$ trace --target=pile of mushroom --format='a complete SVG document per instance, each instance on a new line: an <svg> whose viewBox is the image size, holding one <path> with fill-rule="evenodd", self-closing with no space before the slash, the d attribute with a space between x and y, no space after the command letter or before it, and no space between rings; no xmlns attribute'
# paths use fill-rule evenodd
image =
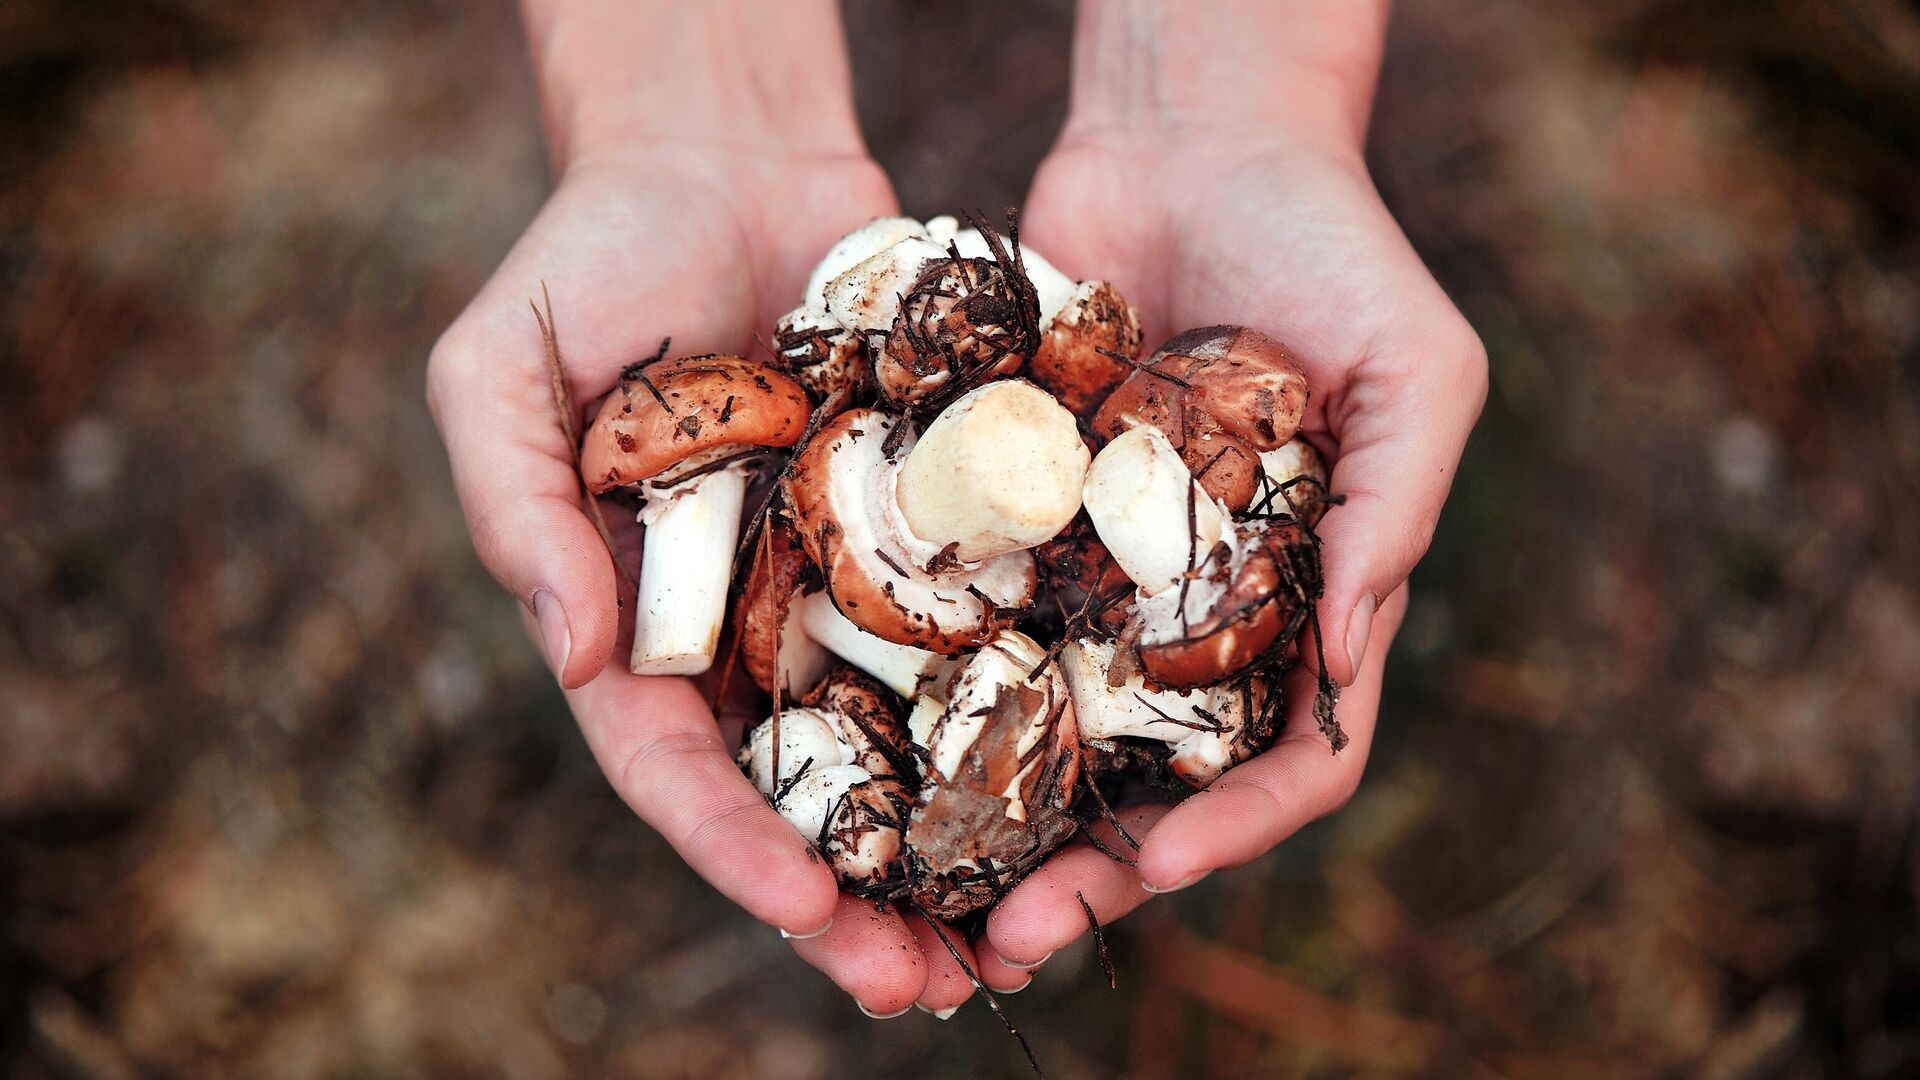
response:
<svg viewBox="0 0 1920 1080"><path fill-rule="evenodd" d="M632 670L644 674L700 674L716 664L733 595L730 661L772 699L767 719L747 733L740 764L773 806L818 847L849 890L953 920L981 911L1126 788L1150 784L1178 794L1200 789L1271 743L1283 704L1276 676L1292 662L1321 585L1315 523L1330 497L1323 457L1297 434L1309 395L1301 367L1286 346L1239 326L1180 333L1143 360L1138 314L1108 282L1074 282L1010 234L949 219L883 218L849 233L820 261L796 309L779 321L768 360L719 355L656 360L631 367L586 432L580 465L589 492L637 494L645 537L638 574Z"/></svg>

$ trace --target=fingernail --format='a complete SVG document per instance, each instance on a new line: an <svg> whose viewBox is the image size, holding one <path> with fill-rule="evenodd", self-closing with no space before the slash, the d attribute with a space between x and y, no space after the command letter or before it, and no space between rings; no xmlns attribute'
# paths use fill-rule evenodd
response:
<svg viewBox="0 0 1920 1080"><path fill-rule="evenodd" d="M1366 652L1371 625L1378 604L1373 594L1369 593L1362 597L1350 618L1346 638L1351 670L1356 678Z"/></svg>
<svg viewBox="0 0 1920 1080"><path fill-rule="evenodd" d="M1004 995L1018 993L1029 987L1034 980L1030 977L1027 981L1016 987L997 991L997 993Z"/></svg>
<svg viewBox="0 0 1920 1080"><path fill-rule="evenodd" d="M818 937L828 931L833 926L833 919L829 918L827 922L814 931L806 933L797 933L791 932L784 928L779 928L779 934L783 939L794 940L806 940Z"/></svg>
<svg viewBox="0 0 1920 1080"><path fill-rule="evenodd" d="M939 1010L928 1009L916 1003L914 1008L927 1013L942 1021L950 1019L962 1007L958 1004Z"/></svg>
<svg viewBox="0 0 1920 1080"><path fill-rule="evenodd" d="M550 591L542 588L535 590L532 596L532 605L539 627L543 646L550 666L557 676L565 671L570 654L570 632L565 613L557 599Z"/></svg>
<svg viewBox="0 0 1920 1080"><path fill-rule="evenodd" d="M903 1015L910 1010L913 1006L906 1007L892 1013L882 1014L871 1011L856 1000L857 1005L862 1013L871 1019L880 1020L892 1019Z"/></svg>
<svg viewBox="0 0 1920 1080"><path fill-rule="evenodd" d="M1206 877L1211 871L1202 871L1191 875L1169 886L1163 888L1157 887L1143 880L1141 884L1142 888L1149 893L1160 894L1170 893L1186 889Z"/></svg>
<svg viewBox="0 0 1920 1080"><path fill-rule="evenodd" d="M1007 967L1022 971L1031 971L1040 967L1053 955L1051 951L1039 959L1029 963L1022 963L1016 962L1004 956L999 956L999 962Z"/></svg>

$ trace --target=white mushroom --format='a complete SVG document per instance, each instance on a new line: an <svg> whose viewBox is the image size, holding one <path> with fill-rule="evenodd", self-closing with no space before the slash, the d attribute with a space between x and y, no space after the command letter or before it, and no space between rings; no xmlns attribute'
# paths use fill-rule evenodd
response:
<svg viewBox="0 0 1920 1080"><path fill-rule="evenodd" d="M980 518L943 518L936 508L920 520L934 522L934 535L955 537L939 541L923 537L909 524L897 492L903 470L916 453L913 441L895 430L898 419L873 410L855 409L832 420L794 460L785 483L802 545L827 578L828 589L840 611L861 628L888 641L950 655L982 644L1034 599L1038 568L1027 550L1002 551L969 563L958 556L959 537L984 533L1005 538L1032 534L1031 521L1009 519L983 530ZM1034 469L1060 469L1070 476L1079 465L1068 459L1045 455ZM891 438L900 442L890 457L887 444ZM1059 483L1040 480L1035 485L1053 489Z"/></svg>
<svg viewBox="0 0 1920 1080"><path fill-rule="evenodd" d="M1149 688L1137 670L1115 684L1113 662L1116 645L1109 641L1080 638L1062 648L1060 664L1073 700L1080 732L1089 743L1101 743L1126 736L1164 742L1169 748L1168 764L1176 776L1196 787L1204 787L1235 761L1235 746L1244 731L1248 713L1245 688L1217 686L1188 690Z"/></svg>

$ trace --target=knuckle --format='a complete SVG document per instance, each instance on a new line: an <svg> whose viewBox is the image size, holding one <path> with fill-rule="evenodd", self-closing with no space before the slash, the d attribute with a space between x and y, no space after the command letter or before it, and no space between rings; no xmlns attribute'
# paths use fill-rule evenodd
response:
<svg viewBox="0 0 1920 1080"><path fill-rule="evenodd" d="M715 750L718 738L693 731L675 731L642 736L627 753L612 778L616 790L627 796L637 796L647 790L646 778ZM736 805L729 809L737 814L741 808ZM725 811L730 808L722 806L720 810Z"/></svg>

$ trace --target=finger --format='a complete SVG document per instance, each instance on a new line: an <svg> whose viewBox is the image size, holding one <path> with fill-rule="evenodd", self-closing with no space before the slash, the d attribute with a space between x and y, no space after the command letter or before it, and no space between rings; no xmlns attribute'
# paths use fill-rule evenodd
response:
<svg viewBox="0 0 1920 1080"><path fill-rule="evenodd" d="M862 1010L874 1018L890 1018L909 1010L927 987L928 967L920 944L901 917L890 908L876 909L874 902L842 895L834 912L833 924L823 935L791 941L794 951L855 999Z"/></svg>
<svg viewBox="0 0 1920 1080"><path fill-rule="evenodd" d="M1303 668L1295 668L1286 682L1288 724L1275 746L1254 759L1233 768L1212 785L1174 808L1143 839L1137 872L1147 888L1162 892L1185 887L1216 869L1241 865L1263 854L1303 826L1339 808L1353 794L1365 765L1377 712L1387 648L1406 610L1406 590L1402 588L1389 597L1378 618L1379 648L1370 649L1358 680L1341 694L1336 713L1350 742L1337 756L1312 715L1314 677Z"/></svg>
<svg viewBox="0 0 1920 1080"><path fill-rule="evenodd" d="M696 688L687 679L636 676L615 667L571 695L574 710L591 751L623 800L654 827L698 874L754 916L796 936L814 934L827 925L839 900L833 874L809 842L773 810L744 776L719 734Z"/></svg>
<svg viewBox="0 0 1920 1080"><path fill-rule="evenodd" d="M988 918L986 937L1003 964L1019 971L1031 971L1056 951L1090 931L1090 925L1082 897L1101 925L1120 919L1149 898L1134 868L1121 863L1083 839L1068 845L1053 854L994 907ZM1160 804L1121 809L1117 814L1132 836L1141 838L1169 808ZM1108 823L1100 822L1091 826L1110 849L1118 853L1130 850Z"/></svg>
<svg viewBox="0 0 1920 1080"><path fill-rule="evenodd" d="M1034 977L1033 970L1016 966L1004 960L992 943L988 935L983 934L973 942L977 965L977 972L990 990L997 994L1017 993L1030 985Z"/></svg>
<svg viewBox="0 0 1920 1080"><path fill-rule="evenodd" d="M459 344L437 349L429 367L429 400L448 449L455 485L479 559L536 620L542 652L564 687L581 686L607 665L616 635L615 572L604 543L582 508L571 452L556 420L556 406L546 373L528 364L505 362L484 368ZM542 345L530 314L526 339L512 346L536 356Z"/></svg>
<svg viewBox="0 0 1920 1080"><path fill-rule="evenodd" d="M969 970L979 973L979 961L964 935L948 926L937 925L916 910L901 914L910 933L914 936L927 967L925 986L916 1003L919 1008L945 1020L974 994L975 988Z"/></svg>
<svg viewBox="0 0 1920 1080"><path fill-rule="evenodd" d="M1401 586L1429 546L1464 447L1486 395L1486 363L1478 339L1441 296L1430 313L1416 318L1403 340L1378 345L1352 372L1347 388L1329 408L1327 420L1338 448L1331 479L1331 489L1346 501L1331 508L1317 528L1325 555L1325 584L1318 611L1328 672L1341 685L1351 684L1367 652L1378 603Z"/></svg>

